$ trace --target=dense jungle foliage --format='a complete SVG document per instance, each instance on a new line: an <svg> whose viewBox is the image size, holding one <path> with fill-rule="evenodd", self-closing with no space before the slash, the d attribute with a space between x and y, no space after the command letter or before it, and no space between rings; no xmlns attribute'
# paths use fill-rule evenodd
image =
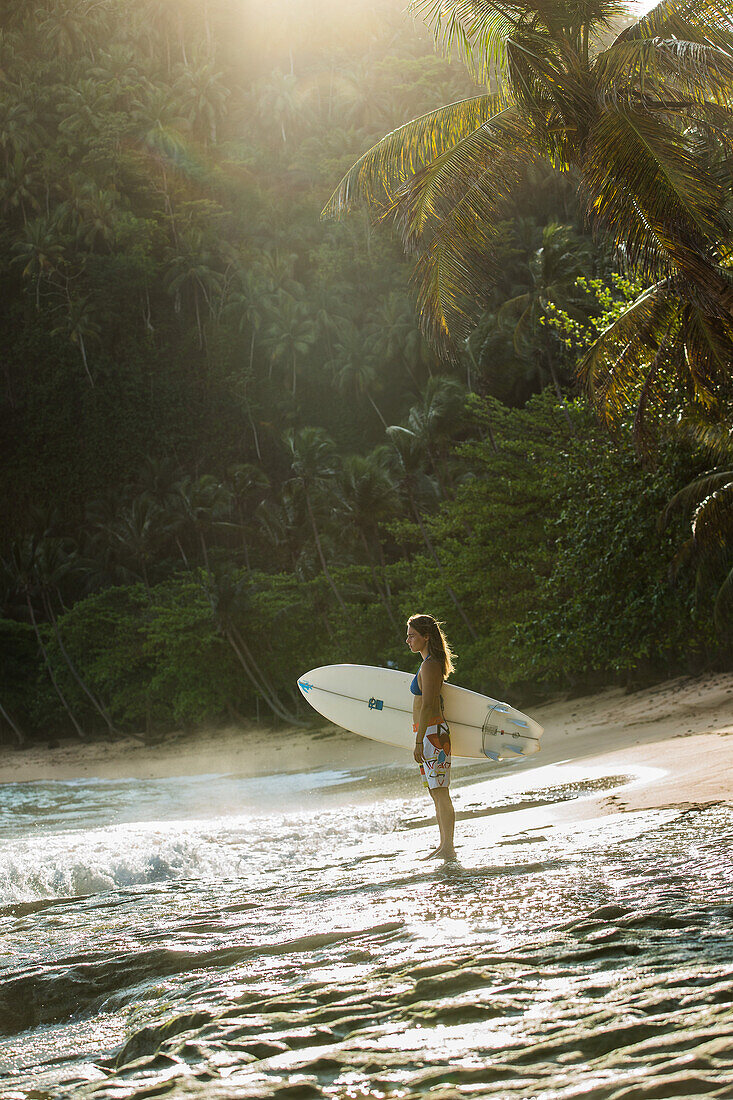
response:
<svg viewBox="0 0 733 1100"><path fill-rule="evenodd" d="M674 401L659 420L656 444L640 453L632 422L601 427L576 378L577 357L629 295L608 247L587 234L572 178L536 164L514 191L493 261L499 276L477 326L452 361L439 360L421 334L410 289L410 264L395 239L358 210L342 221L321 220L320 211L344 171L381 135L405 121L476 90L463 66L436 56L429 32L404 14L402 0L275 0L264 8L236 0L9 0L0 8L0 272L3 339L0 456L0 731L14 743L56 732L161 734L174 727L243 719L309 721L294 684L304 670L337 660L410 667L403 634L407 614L426 610L443 619L459 658L458 682L523 705L554 692L698 671L730 661L728 605L712 606L726 572L701 573L684 554L692 499L664 514L671 499L712 464L704 447L673 432Z"/></svg>

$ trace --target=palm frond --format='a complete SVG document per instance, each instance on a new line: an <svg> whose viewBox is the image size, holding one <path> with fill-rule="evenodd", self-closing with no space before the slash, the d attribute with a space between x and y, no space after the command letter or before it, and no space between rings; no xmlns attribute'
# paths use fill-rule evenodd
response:
<svg viewBox="0 0 733 1100"><path fill-rule="evenodd" d="M534 132L530 123L512 107L506 109L458 142L409 178L399 190L392 205L385 213L391 215L399 226L406 247L414 247L428 224L443 226L461 204L474 193L480 197L481 215L487 217L496 214L501 203L505 201L520 178L517 165L525 167L529 159L538 159L534 147Z"/></svg>
<svg viewBox="0 0 733 1100"><path fill-rule="evenodd" d="M649 288L627 307L618 319L602 332L578 365L579 377L586 387L592 402L609 427L615 427L629 407L634 407L638 401L640 388L647 377L650 364L658 352L664 337L675 317L675 304L669 293L669 281L664 281ZM654 377L648 381L650 388ZM647 394L647 404L652 395Z"/></svg>
<svg viewBox="0 0 733 1100"><path fill-rule="evenodd" d="M705 42L673 39L664 40L642 38L621 40L597 55L592 65L601 103L616 102L620 99L644 103L646 107L669 100L671 109L685 109L685 96L697 102L714 101L727 108L730 119L730 87L733 80L733 55Z"/></svg>
<svg viewBox="0 0 733 1100"><path fill-rule="evenodd" d="M733 50L733 26L730 3L726 0L663 0L640 18L636 24L620 33L619 39L666 39L675 38L682 41L703 41L727 51Z"/></svg>
<svg viewBox="0 0 733 1100"><path fill-rule="evenodd" d="M661 119L627 107L612 107L605 110L590 131L583 161L580 167L591 216L607 228L616 246L622 247L630 263L649 277L664 275L673 265L700 286L710 280L712 264L706 254L713 243L725 236L725 220L721 214L726 199L721 186L688 152L676 128Z"/></svg>
<svg viewBox="0 0 733 1100"><path fill-rule="evenodd" d="M432 30L437 44L445 55L450 56L454 48L475 78L485 82L491 73L501 87L507 71L507 45L516 31L524 13L524 7L512 2L496 3L489 0L413 0L409 9L419 15Z"/></svg>
<svg viewBox="0 0 733 1100"><path fill-rule="evenodd" d="M359 158L342 179L323 210L322 216L337 216L349 210L360 198L382 208L394 202L396 191L415 173L461 141L499 113L505 106L505 101L496 95L486 94L450 104L412 120L388 134Z"/></svg>
<svg viewBox="0 0 733 1100"><path fill-rule="evenodd" d="M418 312L423 330L449 357L454 351L456 342L464 340L484 306L491 288L499 274L496 264L494 246L503 206L524 177L528 166L541 159L531 141L517 141L512 148L501 150L497 146L494 157L484 162L484 169L460 195L452 194L457 190L455 182L447 181L444 206L415 268L413 281L417 288ZM404 216L409 220L409 205Z"/></svg>
<svg viewBox="0 0 733 1100"><path fill-rule="evenodd" d="M703 417L701 410L693 407L686 412L680 423L680 427L687 436L707 451L716 465L722 465L730 461L733 456L733 428L727 423L711 422L709 417Z"/></svg>
<svg viewBox="0 0 733 1100"><path fill-rule="evenodd" d="M680 320L685 343L684 367L687 378L682 380L693 403L701 404L708 412L716 405L718 384L730 374L733 343L733 325L725 320L711 315L691 302L687 302L681 307Z"/></svg>
<svg viewBox="0 0 733 1100"><path fill-rule="evenodd" d="M730 537L733 532L733 480L730 476L730 471L726 471L729 479L712 491L699 503L693 515L692 532L698 549L702 552L726 552L730 545Z"/></svg>
<svg viewBox="0 0 733 1100"><path fill-rule="evenodd" d="M660 518L660 526L665 527L675 512L690 513L703 500L719 489L733 482L733 470L725 470L713 469L695 479L676 493L669 501Z"/></svg>

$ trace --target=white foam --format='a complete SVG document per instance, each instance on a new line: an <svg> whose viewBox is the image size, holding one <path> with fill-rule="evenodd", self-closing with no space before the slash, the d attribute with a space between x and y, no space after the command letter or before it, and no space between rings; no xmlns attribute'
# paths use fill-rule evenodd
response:
<svg viewBox="0 0 733 1100"><path fill-rule="evenodd" d="M121 825L102 829L60 833L17 840L0 851L0 904L41 899L101 893L143 884L189 878L208 880L232 877L240 873L242 860L236 849L207 838L194 829L175 827L167 822L138 826Z"/></svg>

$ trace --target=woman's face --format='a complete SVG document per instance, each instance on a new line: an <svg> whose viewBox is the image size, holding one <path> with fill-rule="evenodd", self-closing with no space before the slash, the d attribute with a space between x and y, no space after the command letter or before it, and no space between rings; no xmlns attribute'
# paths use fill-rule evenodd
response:
<svg viewBox="0 0 733 1100"><path fill-rule="evenodd" d="M427 643L427 638L416 631L412 625L408 624L406 639L406 643L413 653L421 652L425 647Z"/></svg>

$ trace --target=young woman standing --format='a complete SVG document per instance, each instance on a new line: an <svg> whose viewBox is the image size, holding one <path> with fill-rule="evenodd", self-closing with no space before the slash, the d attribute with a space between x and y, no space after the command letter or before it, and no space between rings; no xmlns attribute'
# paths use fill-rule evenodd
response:
<svg viewBox="0 0 733 1100"><path fill-rule="evenodd" d="M418 614L410 617L407 624L406 642L413 653L420 653L423 661L410 686L413 697L413 730L416 735L414 757L420 768L424 783L433 799L440 836L440 845L425 858L451 858L455 857L454 840L455 813L449 791L451 756L450 732L444 717L441 692L444 681L453 670L453 655L439 623L430 615Z"/></svg>

